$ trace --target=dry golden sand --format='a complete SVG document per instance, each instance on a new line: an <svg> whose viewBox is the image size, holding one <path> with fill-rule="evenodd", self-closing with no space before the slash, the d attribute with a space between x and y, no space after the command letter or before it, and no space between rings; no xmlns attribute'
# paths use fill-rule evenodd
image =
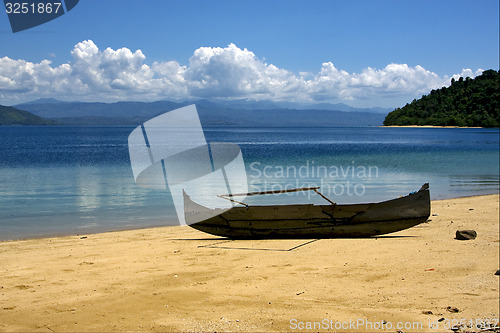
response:
<svg viewBox="0 0 500 333"><path fill-rule="evenodd" d="M347 323L360 320L374 324L385 321L393 327L385 331L396 332L398 323L417 323L415 327L401 331L431 331L429 323L445 317L436 331L449 331L444 326L451 319L478 319L499 318L499 276L493 275L499 268L499 195L433 201L431 221L410 229L375 239L289 240L231 241L211 236L186 227L171 227L87 235L4 242L0 242L0 331L294 331L289 321L296 319L298 325L316 322ZM478 235L475 240L461 241L454 239L456 229L475 229ZM446 310L447 306L459 308L458 314ZM337 331L353 331L352 327L345 326ZM369 327L361 326L358 331L370 331Z"/></svg>

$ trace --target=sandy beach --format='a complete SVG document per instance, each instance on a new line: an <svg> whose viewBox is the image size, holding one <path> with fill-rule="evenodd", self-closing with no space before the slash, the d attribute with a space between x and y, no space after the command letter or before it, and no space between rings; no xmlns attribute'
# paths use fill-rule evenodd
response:
<svg viewBox="0 0 500 333"><path fill-rule="evenodd" d="M499 276L494 275L499 268L499 195L491 195L434 201L430 221L410 229L378 238L361 239L233 241L209 235L187 227L172 227L28 240L0 242L0 331L26 331L47 332L70 331L356 331L451 332L450 327L460 320L482 323L499 317ZM455 239L456 229L473 229L478 232L475 240L461 241Z"/></svg>

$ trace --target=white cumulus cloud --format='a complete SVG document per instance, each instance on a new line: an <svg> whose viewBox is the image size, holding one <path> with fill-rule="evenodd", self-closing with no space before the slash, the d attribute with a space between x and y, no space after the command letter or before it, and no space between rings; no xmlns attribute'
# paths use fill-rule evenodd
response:
<svg viewBox="0 0 500 333"><path fill-rule="evenodd" d="M248 97L252 98L261 97L267 99L279 98L281 94L286 94L287 90L295 88L298 80L294 74L286 70L264 62L256 57L254 53L245 49L241 49L232 44L225 48L215 47L217 48L204 47L197 49L191 58L186 77L188 81L189 91L193 96L206 97L226 97L230 98L239 97Z"/></svg>
<svg viewBox="0 0 500 333"><path fill-rule="evenodd" d="M146 57L141 50L132 51L125 47L115 50L108 48L102 50L90 39L77 44L71 52L72 61L53 67L51 61L47 60L36 63L4 57L0 59L0 104L14 104L42 97L51 97L66 100L101 101L106 102L124 100L151 101L165 99L212 98L243 98L260 100L310 102L320 101L339 102L371 101L372 106L383 104L398 104L402 100L410 100L437 88L449 85L451 78L474 77L482 73L482 69L463 69L461 73L444 76L440 76L420 66L411 67L406 64L388 64L384 69L367 68L358 73L352 73L336 68L332 62L323 63L318 73L301 72L297 75L289 70L267 63L249 50L240 48L233 44L224 47L201 47L194 51L188 66L182 66L177 61L157 62L148 65Z"/></svg>

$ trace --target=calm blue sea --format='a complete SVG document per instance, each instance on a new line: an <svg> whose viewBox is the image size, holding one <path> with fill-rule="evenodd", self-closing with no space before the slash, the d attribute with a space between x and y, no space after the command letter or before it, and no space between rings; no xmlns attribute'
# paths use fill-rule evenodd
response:
<svg viewBox="0 0 500 333"><path fill-rule="evenodd" d="M418 190L423 183L430 183L432 199L499 193L499 129L405 128L286 128L205 127L205 137L212 142L233 142L241 147L251 191L274 190L298 187L320 186L323 193L338 203L354 203L386 200ZM134 127L0 127L0 240L14 239L63 234L84 234L94 232L178 224L169 190L151 190L138 187L134 182L128 153L127 138ZM244 202L262 204L307 202L324 203L323 199L308 192L271 196L249 197Z"/></svg>

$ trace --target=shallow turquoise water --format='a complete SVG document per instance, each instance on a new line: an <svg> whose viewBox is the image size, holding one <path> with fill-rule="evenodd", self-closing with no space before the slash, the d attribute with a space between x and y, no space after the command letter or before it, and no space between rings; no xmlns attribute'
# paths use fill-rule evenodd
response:
<svg viewBox="0 0 500 333"><path fill-rule="evenodd" d="M216 127L205 127L205 136L209 142L233 142L241 147L251 191L284 189L297 187L320 186L323 193L338 203L368 202L386 200L417 190L423 183L430 182L432 199L495 193L499 191L499 129L349 128L268 128ZM127 138L133 127L0 127L0 239L11 239L60 234L82 234L99 231L177 224L176 215L169 192L139 188L134 182L128 154ZM298 202L324 203L323 199L308 192L246 198L245 202L259 204Z"/></svg>

